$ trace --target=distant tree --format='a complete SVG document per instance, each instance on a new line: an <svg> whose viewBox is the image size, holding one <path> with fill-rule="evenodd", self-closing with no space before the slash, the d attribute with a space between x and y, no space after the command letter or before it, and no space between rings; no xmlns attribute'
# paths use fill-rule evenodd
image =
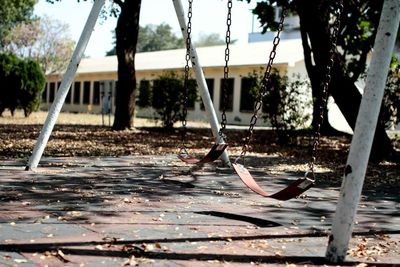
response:
<svg viewBox="0 0 400 267"><path fill-rule="evenodd" d="M199 39L194 43L196 47L203 47L212 46L223 45L225 44L225 40L221 38L222 37L218 34L216 33L212 33L210 34L201 34L199 35ZM231 44L235 43L237 41L235 40L231 40Z"/></svg>
<svg viewBox="0 0 400 267"><path fill-rule="evenodd" d="M184 44L183 39L178 37L174 34L170 25L163 23L159 25L147 25L143 27L139 25L139 33L137 47L137 52L146 52L166 50L170 49L183 48ZM115 55L116 51L115 46L111 50L106 53L106 56ZM114 39L114 45L117 43Z"/></svg>
<svg viewBox="0 0 400 267"><path fill-rule="evenodd" d="M184 43L182 38L177 37L172 31L172 27L167 24L163 23L159 25L147 25L144 27L139 27L139 34L137 48L137 52L144 52L166 50L171 49L182 48L184 47Z"/></svg>
<svg viewBox="0 0 400 267"><path fill-rule="evenodd" d="M0 0L0 48L1 49L3 45L3 39L9 31L11 29L18 23L30 20L33 14L34 6L37 2L37 0Z"/></svg>
<svg viewBox="0 0 400 267"><path fill-rule="evenodd" d="M68 25L60 21L44 16L44 17L28 22L22 22L16 25L6 36L4 42L4 51L13 53L20 57L32 59L38 62L45 73L52 73L61 71L66 69L72 54L74 46L74 42L69 35L69 30Z"/></svg>
<svg viewBox="0 0 400 267"><path fill-rule="evenodd" d="M0 116L6 108L10 109L12 116L14 113L15 109L19 108L23 109L26 117L28 116L39 107L41 94L43 90L45 82L45 76L39 65L36 61L20 59L11 54L0 54L0 83L6 85L1 87L0 94Z"/></svg>

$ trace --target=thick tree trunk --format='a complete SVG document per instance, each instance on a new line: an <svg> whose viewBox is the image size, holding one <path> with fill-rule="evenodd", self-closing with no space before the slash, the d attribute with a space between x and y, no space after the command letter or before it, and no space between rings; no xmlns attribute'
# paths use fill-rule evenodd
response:
<svg viewBox="0 0 400 267"><path fill-rule="evenodd" d="M136 88L135 63L135 58L139 27L139 20L141 0L126 0L123 2L118 2L121 7L121 12L118 19L116 30L116 49L118 61L118 81L116 91L116 104L115 117L112 129L117 130L123 130L133 127L133 121L135 108Z"/></svg>
<svg viewBox="0 0 400 267"><path fill-rule="evenodd" d="M329 14L323 14L327 10L323 5L327 1L317 0L300 0L296 2L297 9L300 19L301 29L304 51L306 68L311 81L314 104L314 113L313 126L315 126L319 111L319 107L321 92L321 82L324 76L325 67L329 58L330 43L329 34ZM354 129L359 107L361 102L361 95L351 78L345 73L339 57L331 71L331 81L329 89L329 93L333 98L352 129ZM383 125L378 125L376 131L371 158L378 161L393 152L393 147ZM328 129L327 116L324 116L323 128Z"/></svg>
<svg viewBox="0 0 400 267"><path fill-rule="evenodd" d="M352 129L354 129L362 96L350 77L348 77L338 65L334 66L332 73L331 91L330 92L336 103ZM384 125L378 123L375 134L371 155L370 154L371 160L379 161L391 155L394 151L391 141L386 132Z"/></svg>

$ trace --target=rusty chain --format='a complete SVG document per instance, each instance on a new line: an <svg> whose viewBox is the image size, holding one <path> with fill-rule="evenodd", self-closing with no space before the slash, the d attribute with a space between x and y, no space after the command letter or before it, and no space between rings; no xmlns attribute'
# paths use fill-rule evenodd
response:
<svg viewBox="0 0 400 267"><path fill-rule="evenodd" d="M188 0L189 7L188 8L188 14L187 16L188 20L186 30L187 35L186 38L186 52L185 59L186 63L184 69L184 87L182 103L181 102L183 112L182 115L182 127L181 136L182 146L184 149L186 138L187 130L186 126L187 126L188 101L188 95L189 77L189 73L190 69L189 65L191 54L191 32L192 28L191 27L192 21L191 23L192 15L192 6L193 0Z"/></svg>
<svg viewBox="0 0 400 267"><path fill-rule="evenodd" d="M246 154L249 148L249 145L253 135L255 126L258 118L258 114L262 106L263 98L266 94L266 90L268 89L268 85L274 59L275 59L277 47L280 41L280 35L283 29L284 20L286 16L286 9L287 8L283 7L281 16L280 20L278 24L278 30L276 36L274 37L272 50L271 50L262 81L261 87L258 93L254 107L254 111L250 121L250 124L242 148L240 155L235 162L236 162L240 159L244 160Z"/></svg>
<svg viewBox="0 0 400 267"><path fill-rule="evenodd" d="M226 113L228 98L229 73L229 66L230 50L229 46L231 41L231 33L230 29L232 21L232 0L228 0L227 5L228 10L226 23L227 27L225 39L226 46L225 51L225 64L224 68L223 87L222 86L223 94L222 110L221 121L221 127L219 133L219 135L221 139L226 141L226 137L224 134L225 128L226 130L227 120Z"/></svg>

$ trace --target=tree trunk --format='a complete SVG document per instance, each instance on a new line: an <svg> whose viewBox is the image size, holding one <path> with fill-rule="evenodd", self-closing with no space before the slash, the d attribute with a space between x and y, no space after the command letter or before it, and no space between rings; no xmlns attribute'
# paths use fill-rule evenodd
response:
<svg viewBox="0 0 400 267"><path fill-rule="evenodd" d="M141 0L126 0L123 2L118 2L121 8L121 12L118 19L116 30L116 48L118 63L118 81L116 89L116 106L114 122L112 128L114 130L122 130L132 128L135 108L136 88L135 61L136 48L138 37Z"/></svg>
<svg viewBox="0 0 400 267"><path fill-rule="evenodd" d="M322 14L315 18L309 18L311 12L315 12L315 10L321 9L320 5L315 4L308 6L307 4L303 5L298 3L298 7L301 27L300 28L304 54L305 64L308 75L310 80L312 92L313 108L312 124L313 129L316 129L317 124L321 123L321 133L326 134L333 134L337 132L330 124L328 120L328 112L327 105L322 105L322 95L321 84L325 76L325 68L321 67L327 65L330 46L329 39L329 35L320 36L319 38L314 38L311 43L310 36L317 36L328 31L328 25L325 23L327 14ZM316 57L312 48L314 45L318 47L320 54ZM323 109L323 119L320 118L321 108ZM315 14L319 14L322 12L319 10L318 13L312 13ZM319 23L315 24L317 20Z"/></svg>
<svg viewBox="0 0 400 267"><path fill-rule="evenodd" d="M296 8L299 15L306 67L311 83L314 102L313 121L313 127L318 119L319 110L319 106L321 94L321 81L323 80L325 67L329 59L330 42L329 35L329 13L324 13L327 9L323 5L327 1L319 0L300 0L296 2ZM354 129L359 107L361 102L361 95L351 78L345 72L340 61L341 57L336 57L334 66L331 71L331 82L329 88L329 93L333 98L346 119L351 128ZM375 160L380 160L393 152L393 147L383 125L378 125L376 131L374 142L371 154L371 158ZM327 116L324 116L323 128L327 129Z"/></svg>

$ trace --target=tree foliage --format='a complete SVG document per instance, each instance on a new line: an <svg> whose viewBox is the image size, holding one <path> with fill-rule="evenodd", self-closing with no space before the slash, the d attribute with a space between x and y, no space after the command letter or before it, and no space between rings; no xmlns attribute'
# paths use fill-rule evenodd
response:
<svg viewBox="0 0 400 267"><path fill-rule="evenodd" d="M218 34L216 33L212 33L210 34L200 34L198 39L195 43L195 46L198 47L205 47L210 46L223 45L225 44L225 40L221 38L222 37ZM235 40L231 40L231 44L235 43Z"/></svg>
<svg viewBox="0 0 400 267"><path fill-rule="evenodd" d="M385 90L382 104L382 108L381 112L380 117L381 124L385 125L388 128L393 128L400 123L400 66L397 60L394 60L391 66L388 77Z"/></svg>
<svg viewBox="0 0 400 267"><path fill-rule="evenodd" d="M171 49L184 48L184 43L183 39L178 37L174 34L170 25L163 23L159 25L153 25L139 26L139 33L137 47L137 52L145 52L158 51ZM116 50L115 47L106 53L107 56L114 55L116 54ZM114 45L116 44L116 40L114 40Z"/></svg>
<svg viewBox="0 0 400 267"><path fill-rule="evenodd" d="M8 32L18 23L30 20L33 14L34 6L37 2L37 0L0 0L0 48L3 46L3 39Z"/></svg>
<svg viewBox="0 0 400 267"><path fill-rule="evenodd" d="M174 34L170 25L163 23L159 25L147 25L143 27L139 27L139 34L137 48L137 52L145 52L165 50L171 49L182 48L184 47L184 43L183 39L178 37Z"/></svg>
<svg viewBox="0 0 400 267"><path fill-rule="evenodd" d="M7 107L13 115L16 109L19 108L23 109L26 117L39 108L41 93L43 91L45 82L45 77L38 63L32 60L27 60L21 59L11 54L0 54L0 83L4 85L0 90L0 116Z"/></svg>
<svg viewBox="0 0 400 267"><path fill-rule="evenodd" d="M13 28L10 31L5 38L4 43L4 51L13 53L20 57L32 59L38 62L45 73L50 73L59 72L65 70L73 52L74 45L74 41L70 38L68 25L60 21L45 16L43 17L32 21L19 23Z"/></svg>

